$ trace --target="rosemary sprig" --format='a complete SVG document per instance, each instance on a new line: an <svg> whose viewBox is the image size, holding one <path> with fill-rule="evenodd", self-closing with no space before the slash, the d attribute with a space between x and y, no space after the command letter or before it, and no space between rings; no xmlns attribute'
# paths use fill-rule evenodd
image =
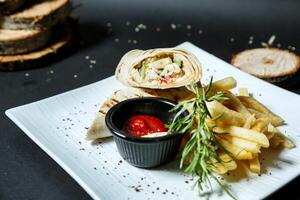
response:
<svg viewBox="0 0 300 200"><path fill-rule="evenodd" d="M181 169L185 163L188 163L185 172L198 176L196 184L199 188L201 193L205 184L211 185L210 181L210 177L216 181L226 193L230 195L234 200L235 198L230 192L226 185L220 182L213 173L213 169L215 166L216 162L222 162L221 158L217 155L217 150L221 150L227 153L220 143L217 141L216 134L212 132L212 128L217 125L213 124L208 124L206 120L207 118L213 119L205 103L215 100L219 100L218 101L226 99L223 92L212 93L211 89L213 77L206 88L193 83L189 87L195 95L195 98L181 102L174 107L171 111L175 111L177 112L172 122L169 126L169 133L175 132L183 134L189 134L190 136L182 152L180 164ZM186 111L189 111L189 114L183 117L180 115Z"/></svg>

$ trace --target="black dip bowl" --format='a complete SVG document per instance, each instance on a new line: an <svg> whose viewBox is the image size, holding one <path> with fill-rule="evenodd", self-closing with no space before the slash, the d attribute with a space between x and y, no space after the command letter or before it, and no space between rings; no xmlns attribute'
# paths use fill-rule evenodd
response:
<svg viewBox="0 0 300 200"><path fill-rule="evenodd" d="M164 124L170 124L172 121L176 113L169 111L177 104L175 102L160 98L146 97L148 98L136 98L123 101L117 104L110 109L106 115L106 125L113 135L119 152L123 159L130 163L131 165L142 168L152 168L163 164L173 159L177 154L182 138L183 134L174 133L166 135L167 136L148 138L140 137L136 137L128 134L122 130L124 123L131 117L138 114L147 114L155 116L164 122ZM189 114L185 112L182 116Z"/></svg>

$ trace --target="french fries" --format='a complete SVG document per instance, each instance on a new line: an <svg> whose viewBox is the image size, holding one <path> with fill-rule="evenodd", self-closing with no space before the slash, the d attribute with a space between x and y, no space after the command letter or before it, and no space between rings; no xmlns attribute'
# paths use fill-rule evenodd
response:
<svg viewBox="0 0 300 200"><path fill-rule="evenodd" d="M235 126L218 126L213 128L213 131L217 133L226 133L231 136L233 137L237 137L243 139L254 142L260 145L265 148L268 148L269 146L269 141L267 137L262 133L258 132L254 130L244 128Z"/></svg>
<svg viewBox="0 0 300 200"><path fill-rule="evenodd" d="M252 115L251 114L248 110L236 96L229 91L226 91L225 96L230 99L229 100L228 102L230 102L232 108L236 111L240 113L246 117L247 118L248 118Z"/></svg>
<svg viewBox="0 0 300 200"><path fill-rule="evenodd" d="M283 119L280 117L271 112L271 111L262 104L255 99L251 97L243 96L238 96L237 98L248 108L249 112L256 115L257 118L270 118L270 120L275 126L279 126L283 124Z"/></svg>
<svg viewBox="0 0 300 200"><path fill-rule="evenodd" d="M213 101L211 102L207 102L207 107L210 113L213 118L220 118L220 120L224 121L224 122L232 125L241 126L245 123L246 119L242 114L230 109L229 109L219 102L217 101Z"/></svg>
<svg viewBox="0 0 300 200"><path fill-rule="evenodd" d="M249 152L242 148L231 143L231 142L224 139L220 139L220 142L225 149L232 154L235 159L240 160L248 160L253 158L253 157L252 153Z"/></svg>
<svg viewBox="0 0 300 200"><path fill-rule="evenodd" d="M237 137L225 136L224 137L225 139L234 145L235 145L249 152L254 153L260 153L260 150L261 146L257 143L243 139Z"/></svg>
<svg viewBox="0 0 300 200"><path fill-rule="evenodd" d="M274 126L278 126L283 125L283 119L277 116L273 115L269 113L263 113L258 111L251 108L248 108L249 112L253 114L254 114L257 119L261 119L265 121L274 125Z"/></svg>
<svg viewBox="0 0 300 200"><path fill-rule="evenodd" d="M237 169L238 163L242 163L238 160L244 160L248 165L249 170L254 173L259 174L261 173L261 165L259 160L259 156L261 152L261 148L277 148L281 146L285 148L292 148L296 145L278 130L277 126L283 125L284 121L283 119L269 110L268 108L252 97L250 97L249 92L247 88L241 88L238 90L239 96L236 96L228 90L235 88L237 84L233 77L229 77L212 83L212 91L215 92L220 91L224 92L227 99L222 101L213 101L205 103L212 117L211 119L206 119L207 123L213 126L212 130L216 135L217 139L224 149L219 152L220 161L212 160L216 163L213 170L217 173L223 174L229 171Z"/></svg>
<svg viewBox="0 0 300 200"><path fill-rule="evenodd" d="M250 160L249 161L249 168L251 172L258 174L260 174L261 169L260 160L259 162L259 158L257 155L256 157Z"/></svg>

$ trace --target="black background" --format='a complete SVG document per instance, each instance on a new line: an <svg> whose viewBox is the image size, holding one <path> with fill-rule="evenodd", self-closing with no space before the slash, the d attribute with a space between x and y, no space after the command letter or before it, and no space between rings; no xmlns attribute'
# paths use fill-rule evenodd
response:
<svg viewBox="0 0 300 200"><path fill-rule="evenodd" d="M0 72L0 199L90 199L86 192L58 165L4 115L6 109L38 100L44 98L97 81L112 75L121 56L130 49L137 48L172 47L187 40L229 62L232 55L240 50L247 48L259 47L262 41L267 41L272 34L276 35L275 45L279 43L285 48L289 46L296 47L296 53L300 47L300 0L253 0L249 1L241 0L153 0L149 1L137 0L86 0L74 2L83 4L73 12L80 17L79 28L81 37L79 50L72 55L54 64L37 69L15 72ZM300 199L300 193L299 189L300 179L299 177L271 196L270 199L289 197L293 199ZM85 56L89 56L98 62L90 68ZM146 25L148 29L135 32L135 27L140 24ZM300 86L295 86L289 90L300 93ZM254 37L253 44L248 43L250 36ZM171 29L171 24L176 24L176 29ZM137 40L135 44L127 40ZM130 25L125 25L128 20ZM160 28L159 33L156 28Z"/></svg>

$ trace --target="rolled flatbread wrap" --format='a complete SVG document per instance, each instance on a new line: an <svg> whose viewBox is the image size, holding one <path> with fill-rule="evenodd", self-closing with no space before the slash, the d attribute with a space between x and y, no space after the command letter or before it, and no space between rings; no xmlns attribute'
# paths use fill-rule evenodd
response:
<svg viewBox="0 0 300 200"><path fill-rule="evenodd" d="M201 65L197 58L192 54L186 50L175 48L160 48L162 49L138 50L133 50L125 54L118 65L115 74L117 79L125 85L133 87L156 89L161 89L176 88L188 85L192 82L198 82L202 76Z"/></svg>

